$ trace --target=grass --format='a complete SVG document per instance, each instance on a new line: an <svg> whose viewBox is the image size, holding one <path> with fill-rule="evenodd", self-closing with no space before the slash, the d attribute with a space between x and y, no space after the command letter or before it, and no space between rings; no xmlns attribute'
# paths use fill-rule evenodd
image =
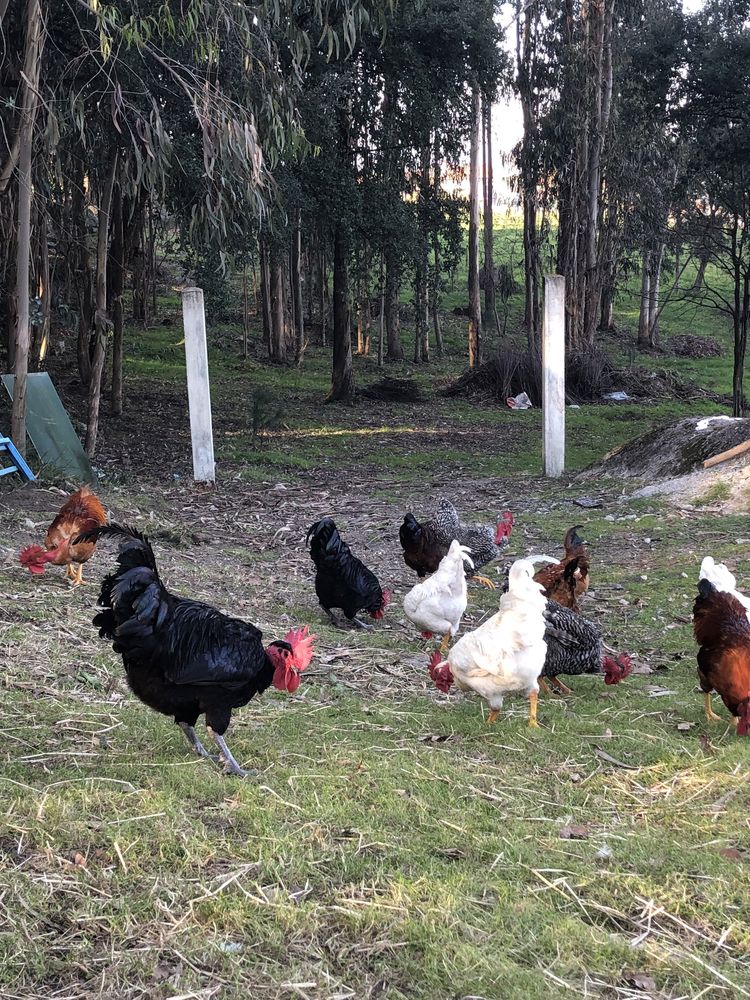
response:
<svg viewBox="0 0 750 1000"><path fill-rule="evenodd" d="M545 1000L574 996L615 1000L750 996L750 855L747 837L747 746L728 725L707 723L697 691L689 620L698 565L706 552L727 560L741 581L750 577L746 518L628 498L623 482L540 481L540 415L432 396L427 405L320 406L328 375L329 352L312 346L301 373L241 359L226 329L210 349L219 481L215 491L191 485L179 327L129 333L127 421L103 414L100 494L113 516L149 531L167 584L255 622L269 640L304 621L319 635L316 659L296 696L268 695L237 712L228 739L238 759L261 772L253 781L235 781L189 755L178 730L128 694L119 661L90 625L98 580L112 563L112 547L102 544L80 589L70 590L55 568L38 578L22 574L14 553L42 533L61 500L50 483L31 489L0 483L0 659L3 693L0 837L0 997L139 1000L218 997ZM584 521L594 581L583 611L602 625L609 645L632 653L637 671L622 687L608 688L597 678L575 678L570 699L542 698L539 732L526 728L526 705L516 697L493 728L476 698L440 695L426 680L426 648L402 618L400 601L413 580L402 563L396 536L405 509L425 513L444 491L476 520L511 505L518 519L509 554L558 551L565 528ZM303 537L307 524L332 512L352 546L395 591L393 607L372 634L335 631L317 609ZM568 412L569 469L576 470L658 421L696 412L694 404L664 400L648 406L586 406ZM253 448L249 399L255 385L274 387L286 405L284 428ZM403 363L387 371L413 376L430 391L462 365L463 326L448 320L448 357L426 369ZM698 363L660 357L682 374L706 370L715 387L727 387L728 357ZM468 628L496 608L497 595L471 587ZM82 419L81 393L58 377L69 410ZM372 359L355 359L360 384L380 376ZM585 494L600 499L601 508L584 511L571 502ZM682 329L667 307L664 323Z"/></svg>

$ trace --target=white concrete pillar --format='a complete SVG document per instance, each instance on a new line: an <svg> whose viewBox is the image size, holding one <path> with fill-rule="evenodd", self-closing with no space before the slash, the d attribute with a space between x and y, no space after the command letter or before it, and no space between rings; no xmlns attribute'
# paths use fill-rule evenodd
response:
<svg viewBox="0 0 750 1000"><path fill-rule="evenodd" d="M182 290L182 302L189 408L193 457L194 478L196 482L215 482L215 467L208 363L203 293L201 288L191 287Z"/></svg>
<svg viewBox="0 0 750 1000"><path fill-rule="evenodd" d="M544 279L544 310L542 340L542 386L544 475L555 479L563 474L565 463L565 278L561 275L546 275Z"/></svg>

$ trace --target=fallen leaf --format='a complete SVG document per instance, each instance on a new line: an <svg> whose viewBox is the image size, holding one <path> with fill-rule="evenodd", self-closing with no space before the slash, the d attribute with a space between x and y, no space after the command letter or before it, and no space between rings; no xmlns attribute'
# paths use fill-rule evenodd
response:
<svg viewBox="0 0 750 1000"><path fill-rule="evenodd" d="M588 839L589 831L587 827L583 825L575 825L573 826L565 826L558 831L558 836L562 839L568 839L581 840Z"/></svg>
<svg viewBox="0 0 750 1000"><path fill-rule="evenodd" d="M443 849L439 849L435 852L440 856L450 860L460 860L465 858L466 856L465 852L458 848L447 848Z"/></svg>
<svg viewBox="0 0 750 1000"><path fill-rule="evenodd" d="M79 852L76 852L73 859L75 865L86 868L86 859L84 855Z"/></svg>
<svg viewBox="0 0 750 1000"><path fill-rule="evenodd" d="M605 752L600 747L596 747L595 750L596 755L614 765L624 769L637 770L637 767L621 761Z"/></svg>
<svg viewBox="0 0 750 1000"><path fill-rule="evenodd" d="M720 855L728 859L738 861L744 860L744 854L736 848L724 848L719 850Z"/></svg>
<svg viewBox="0 0 750 1000"><path fill-rule="evenodd" d="M655 980L648 974L629 971L623 972L623 982L632 988L646 992L654 992L657 988Z"/></svg>

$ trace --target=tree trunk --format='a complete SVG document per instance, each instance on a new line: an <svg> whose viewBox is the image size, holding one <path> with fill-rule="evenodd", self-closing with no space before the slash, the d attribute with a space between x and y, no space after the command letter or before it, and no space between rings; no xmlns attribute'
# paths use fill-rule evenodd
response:
<svg viewBox="0 0 750 1000"><path fill-rule="evenodd" d="M111 403L113 416L120 417L123 412L123 369L124 347L124 306L123 301L125 258L125 241L122 188L118 185L113 196L112 215L113 234L111 251L109 258L109 271L110 277L109 290L113 329L112 381L111 392Z"/></svg>
<svg viewBox="0 0 750 1000"><path fill-rule="evenodd" d="M282 259L273 250L271 254L270 277L271 284L270 295L270 314L271 328L270 351L271 359L279 363L286 363L286 346L284 300L284 279Z"/></svg>
<svg viewBox="0 0 750 1000"><path fill-rule="evenodd" d="M321 333L321 346L327 347L327 284L328 280L326 263L325 250L321 247L319 258L320 288L320 311Z"/></svg>
<svg viewBox="0 0 750 1000"><path fill-rule="evenodd" d="M114 186L119 154L115 151L112 157L111 167L102 192L98 216L98 234L97 251L95 328L96 338L89 386L87 427L85 442L85 450L88 457L92 458L95 452L97 440L102 379L106 355L109 320L107 314L107 267L109 226Z"/></svg>
<svg viewBox="0 0 750 1000"><path fill-rule="evenodd" d="M51 310L50 269L48 235L48 221L46 212L41 212L39 219L39 240L38 253L40 272L37 282L37 296L42 305L42 322L34 327L33 346L33 353L35 366L38 370L46 356L49 343Z"/></svg>
<svg viewBox="0 0 750 1000"><path fill-rule="evenodd" d="M270 289L270 275L269 252L267 247L263 241L260 245L260 290L262 323L264 343L270 357L271 353L271 341L272 337L271 330Z"/></svg>
<svg viewBox="0 0 750 1000"><path fill-rule="evenodd" d="M387 336L387 344L386 359L390 361L398 361L403 360L403 349L400 336L399 302L400 294L400 268L398 259L394 250L388 245L385 252L385 264L386 268L385 285L385 317Z"/></svg>
<svg viewBox="0 0 750 1000"><path fill-rule="evenodd" d="M479 192L480 150L480 95L478 85L474 84L472 88L472 118L470 164L470 212L468 262L469 318L469 335L468 342L469 364L472 368L480 365L481 316L479 270L479 215L480 211Z"/></svg>
<svg viewBox="0 0 750 1000"><path fill-rule="evenodd" d="M27 381L30 339L29 275L31 239L32 171L33 133L38 103L37 96L43 40L42 14L39 0L28 0L26 23L24 71L25 76L19 132L18 183L18 224L16 270L16 328L14 342L14 387L11 420L11 438L22 455L26 454Z"/></svg>
<svg viewBox="0 0 750 1000"><path fill-rule="evenodd" d="M649 346L653 348L658 347L660 334L659 323L660 311L659 307L660 285L663 257L665 246L661 243L651 258L651 267L649 291L648 324L648 332Z"/></svg>
<svg viewBox="0 0 750 1000"><path fill-rule="evenodd" d="M339 401L350 402L354 395L354 383L348 303L349 291L348 264L348 248L343 222L337 222L334 238L333 287L333 357L332 386L326 401Z"/></svg>
<svg viewBox="0 0 750 1000"><path fill-rule="evenodd" d="M290 263L291 275L295 337L295 364L300 368L303 362L305 346L303 294L301 277L302 271L302 255L301 212L298 208L296 216L296 222L292 234Z"/></svg>
<svg viewBox="0 0 750 1000"><path fill-rule="evenodd" d="M433 326L437 356L442 358L444 349L440 315L441 265L441 258L440 235L436 228L433 234L433 265L431 289L431 301ZM434 198L435 204L439 204L441 193L441 166L439 137L436 131L434 141L433 156Z"/></svg>
<svg viewBox="0 0 750 1000"><path fill-rule="evenodd" d="M382 368L384 363L385 316L385 259L383 253L381 253L380 262L379 287L379 332L377 362L378 367Z"/></svg>
<svg viewBox="0 0 750 1000"><path fill-rule="evenodd" d="M638 347L643 349L649 345L649 339L650 317L649 313L650 303L650 288L651 250L644 250L643 255L638 333Z"/></svg>
<svg viewBox="0 0 750 1000"><path fill-rule="evenodd" d="M486 95L483 99L484 171L484 303L485 319L494 315L496 307L495 298L494 235L493 200L494 195L493 188L492 125L492 108L490 100Z"/></svg>

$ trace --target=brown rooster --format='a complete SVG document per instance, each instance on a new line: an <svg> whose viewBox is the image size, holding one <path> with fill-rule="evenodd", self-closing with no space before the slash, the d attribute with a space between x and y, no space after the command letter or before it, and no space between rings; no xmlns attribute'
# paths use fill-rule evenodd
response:
<svg viewBox="0 0 750 1000"><path fill-rule="evenodd" d="M729 712L739 735L746 735L750 727L750 624L745 607L731 593L718 591L708 579L701 579L698 586L699 593L693 609L694 636L699 646L697 657L699 685L704 694L706 718L713 721L721 721L711 706L711 692L715 691L721 698Z"/></svg>
<svg viewBox="0 0 750 1000"><path fill-rule="evenodd" d="M565 536L563 559L552 565L545 566L536 573L534 579L544 587L545 596L561 605L578 612L578 600L589 588L589 562L586 544L577 534L580 524L569 529Z"/></svg>
<svg viewBox="0 0 750 1000"><path fill-rule="evenodd" d="M92 530L107 523L107 516L98 498L93 494L87 485L69 497L47 531L44 548L38 545L32 545L25 548L19 554L19 562L34 575L44 573L46 563L66 566L66 576L77 586L83 581L83 563L89 560L95 551L96 540L73 543L78 535Z"/></svg>
<svg viewBox="0 0 750 1000"><path fill-rule="evenodd" d="M403 552L404 563L417 573L418 577L422 579L436 571L441 561L447 553L449 546L439 536L434 521L418 522L414 516L409 512L405 516L399 531L399 537Z"/></svg>

